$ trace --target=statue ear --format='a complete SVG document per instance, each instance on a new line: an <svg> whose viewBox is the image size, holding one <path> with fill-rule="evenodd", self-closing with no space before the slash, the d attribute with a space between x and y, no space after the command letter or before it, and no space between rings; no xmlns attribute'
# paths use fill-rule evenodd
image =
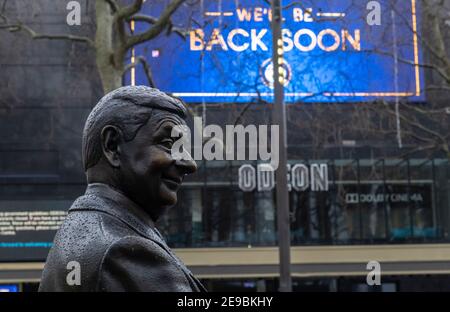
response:
<svg viewBox="0 0 450 312"><path fill-rule="evenodd" d="M103 154L108 162L111 166L116 168L120 167L120 145L122 141L122 133L120 129L115 126L107 125L102 129L101 136L101 141Z"/></svg>

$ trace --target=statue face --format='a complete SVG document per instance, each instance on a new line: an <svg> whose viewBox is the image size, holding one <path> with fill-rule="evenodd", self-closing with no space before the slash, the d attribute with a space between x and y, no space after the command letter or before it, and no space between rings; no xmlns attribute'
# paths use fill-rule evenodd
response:
<svg viewBox="0 0 450 312"><path fill-rule="evenodd" d="M196 164L192 159L188 160L176 160L171 157L171 150L173 143L178 139L171 137L172 128L177 125L185 125L185 122L176 115L168 112L159 112L156 116L152 116L148 122L139 130L136 136L132 141L121 144L120 151L120 161L121 181L119 181L128 197L137 203L151 215L153 219L157 219L163 211L165 207L173 205L177 202L177 193L185 175L195 172L196 168Z"/></svg>

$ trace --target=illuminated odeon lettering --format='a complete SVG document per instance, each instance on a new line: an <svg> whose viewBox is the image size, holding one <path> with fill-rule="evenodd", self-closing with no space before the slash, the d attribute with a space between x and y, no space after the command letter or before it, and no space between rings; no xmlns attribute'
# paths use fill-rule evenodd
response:
<svg viewBox="0 0 450 312"><path fill-rule="evenodd" d="M302 28L293 33L288 29L282 29L283 43L285 52L288 52L295 48L300 51L304 52L308 52L318 48L326 52L331 52L339 50L346 51L350 46L356 51L361 51L361 37L359 29L354 30L352 35L349 30L345 29L338 31L331 29L323 29L316 34L313 30L306 28ZM268 29L264 28L259 30L255 29L246 30L239 28L233 29L227 34L222 34L220 29L215 28L212 32L209 38L205 38L205 32L201 29L190 30L190 51L210 51L216 48L225 51L231 50L237 52L242 52L250 49L253 51L261 50L262 51L268 51L268 46L265 42L270 39L267 35Z"/></svg>
<svg viewBox="0 0 450 312"><path fill-rule="evenodd" d="M301 191L305 191L309 188L313 191L328 191L329 187L328 172L328 168L327 164L312 164L308 166L304 164L296 164L292 166L287 164L288 173L287 177L288 181L288 189L301 192ZM245 192L251 192L255 190L260 192L273 190L275 186L275 172L270 164L260 164L255 167L248 164L240 166L238 173L239 179L238 184L240 189Z"/></svg>

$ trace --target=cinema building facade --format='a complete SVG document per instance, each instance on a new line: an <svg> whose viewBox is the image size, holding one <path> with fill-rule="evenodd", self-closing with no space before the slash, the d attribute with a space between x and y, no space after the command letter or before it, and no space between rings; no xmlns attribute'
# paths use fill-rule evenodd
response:
<svg viewBox="0 0 450 312"><path fill-rule="evenodd" d="M447 158L424 158L364 157L375 153L371 147L353 148L348 153L362 157L317 159L289 158L289 164L292 271L294 290L358 291L448 290L450 248L449 239L450 221L449 208L450 166ZM159 223L161 231L169 243L195 274L204 280L210 290L236 290L259 291L277 289L278 263L277 230L274 183L267 174L258 170L259 163L255 161L198 161L199 171L187 180L180 192L178 204L169 210ZM85 185L80 174L75 182L62 183L50 176L15 177L15 181L7 183L3 179L2 200L2 211L40 211L53 210L55 214L68 208L72 200L84 191ZM33 289L38 281L48 247L29 246L15 249L7 254L1 249L6 261L0 264L1 283L23 283L24 290ZM366 285L367 265L371 261L379 261L382 271L382 286L375 288ZM51 241L54 232L24 232L17 237L23 241ZM49 162L48 170L55 164Z"/></svg>
<svg viewBox="0 0 450 312"><path fill-rule="evenodd" d="M289 197L291 228L291 268L294 291L411 291L450 290L450 170L449 155L438 150L414 152L421 143L406 139L406 127L401 147L395 131L371 133L355 129L373 119L366 109L379 99L368 102L348 101L346 97L334 103L290 101L287 106L288 128ZM0 81L5 81L7 88L0 87L0 96L9 106L0 109L0 185L0 288L15 287L24 291L36 290L45 259L57 228L74 199L84 192L86 184L81 164L81 136L85 119L102 94L101 88L95 65L95 56L82 45L65 42L33 42L24 36L0 32L0 40L8 44L0 45ZM198 172L188 178L180 191L179 201L159 222L159 226L169 245L210 290L276 291L278 287L278 255L277 218L273 177L261 170L262 161L255 160L197 160ZM188 101L192 110L208 124L227 125L271 124L273 108L266 98L252 101ZM372 260L381 264L382 286L373 287L366 285L367 265ZM42 22L65 30L65 7L61 6L53 15L42 15ZM86 1L88 10L78 31L92 36L94 1ZM426 107L429 103L428 96L413 101L418 108ZM436 84L432 75L420 72L420 77L428 84ZM147 51L154 57L165 55L162 48ZM422 124L433 130L434 122L425 119ZM33 53L18 53L5 45ZM361 28L361 43L364 48L364 28ZM380 124L390 123L390 119L379 118ZM386 101L395 107L395 98ZM448 97L439 100L448 103Z"/></svg>

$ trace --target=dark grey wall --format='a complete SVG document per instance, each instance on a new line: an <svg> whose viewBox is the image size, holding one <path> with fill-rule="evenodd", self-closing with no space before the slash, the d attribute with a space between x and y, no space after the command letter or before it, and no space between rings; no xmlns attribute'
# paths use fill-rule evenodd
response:
<svg viewBox="0 0 450 312"><path fill-rule="evenodd" d="M27 33L11 33L0 29L0 183L36 181L84 182L84 176L81 167L81 135L84 121L92 107L102 95L93 52L86 43L75 43L71 41L51 40L32 40ZM12 21L19 20L40 33L85 35L92 37L95 32L95 25L93 21L93 5L95 1L80 0L82 7L82 26L68 26L66 22L66 6L69 0L11 0L6 2L5 13Z"/></svg>

